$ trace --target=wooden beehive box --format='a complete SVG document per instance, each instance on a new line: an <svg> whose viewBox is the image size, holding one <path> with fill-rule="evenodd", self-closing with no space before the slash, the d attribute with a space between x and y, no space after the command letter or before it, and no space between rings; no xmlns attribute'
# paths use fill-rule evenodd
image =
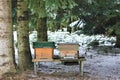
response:
<svg viewBox="0 0 120 80"><path fill-rule="evenodd" d="M53 54L55 46L54 42L34 42L33 45L35 55L34 53L35 56L33 57L36 59L53 59Z"/></svg>
<svg viewBox="0 0 120 80"><path fill-rule="evenodd" d="M62 58L66 58L64 57L68 58L66 57L73 58L78 58L79 55L78 54L79 45L76 43L59 43L58 45L58 49L60 52L60 57Z"/></svg>
<svg viewBox="0 0 120 80"><path fill-rule="evenodd" d="M38 59L52 59L53 57L53 48L36 48L34 49L35 53L35 58Z"/></svg>

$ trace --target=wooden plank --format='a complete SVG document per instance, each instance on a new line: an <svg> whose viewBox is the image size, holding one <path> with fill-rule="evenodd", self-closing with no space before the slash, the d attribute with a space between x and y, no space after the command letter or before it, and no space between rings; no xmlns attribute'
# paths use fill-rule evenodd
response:
<svg viewBox="0 0 120 80"><path fill-rule="evenodd" d="M86 61L86 59L85 58L82 58L78 59L32 59L32 62L54 62L67 61Z"/></svg>
<svg viewBox="0 0 120 80"><path fill-rule="evenodd" d="M32 59L32 62L49 62L53 61L53 59Z"/></svg>
<svg viewBox="0 0 120 80"><path fill-rule="evenodd" d="M69 44L65 43L67 44L58 44L58 49L61 50L78 50L79 46L78 44Z"/></svg>
<svg viewBox="0 0 120 80"><path fill-rule="evenodd" d="M33 59L32 62L61 62L61 60L59 59Z"/></svg>
<svg viewBox="0 0 120 80"><path fill-rule="evenodd" d="M84 58L80 59L61 59L61 61L69 61L67 62L76 61L86 61L86 59Z"/></svg>
<svg viewBox="0 0 120 80"><path fill-rule="evenodd" d="M71 61L78 61L79 65L80 75L83 76L83 72L84 62L85 61L87 60L83 57L82 58L76 59L35 59L31 60L34 62L34 72L36 76L37 74L38 62L55 62L68 61L66 62Z"/></svg>

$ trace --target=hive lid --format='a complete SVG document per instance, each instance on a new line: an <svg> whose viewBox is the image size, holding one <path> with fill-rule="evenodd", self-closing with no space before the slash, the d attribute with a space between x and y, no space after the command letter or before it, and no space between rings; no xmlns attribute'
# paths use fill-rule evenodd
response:
<svg viewBox="0 0 120 80"><path fill-rule="evenodd" d="M55 48L55 43L53 42L33 42L33 48L41 48L48 47Z"/></svg>

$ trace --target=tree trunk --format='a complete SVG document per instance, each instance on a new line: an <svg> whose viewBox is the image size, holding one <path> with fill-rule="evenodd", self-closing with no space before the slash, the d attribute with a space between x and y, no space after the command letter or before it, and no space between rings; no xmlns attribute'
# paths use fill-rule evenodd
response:
<svg viewBox="0 0 120 80"><path fill-rule="evenodd" d="M120 35L116 35L116 43L115 47L119 47L120 49Z"/></svg>
<svg viewBox="0 0 120 80"><path fill-rule="evenodd" d="M47 41L47 19L46 15L44 16L40 16L42 17L38 18L37 23L37 40L40 41ZM40 3L40 7L44 14L46 14L45 3L45 1L41 0Z"/></svg>
<svg viewBox="0 0 120 80"><path fill-rule="evenodd" d="M56 25L56 31L58 31L59 30L61 25L60 22L57 22Z"/></svg>
<svg viewBox="0 0 120 80"><path fill-rule="evenodd" d="M23 0L18 1L20 0L18 0L17 5L18 10L17 11L17 19L18 17L17 24L17 32L18 36L17 34L18 38L18 66L21 71L25 70L29 68L31 68L32 64L32 58L30 50L29 41L29 25L28 27L29 19L29 15L27 5L25 1Z"/></svg>
<svg viewBox="0 0 120 80"><path fill-rule="evenodd" d="M46 17L42 18L39 18L37 24L37 40L40 41L47 41L47 28L46 21Z"/></svg>
<svg viewBox="0 0 120 80"><path fill-rule="evenodd" d="M67 30L70 34L72 31L72 29L69 25L67 28ZM69 21L69 23L68 24L72 23L72 18L70 16Z"/></svg>
<svg viewBox="0 0 120 80"><path fill-rule="evenodd" d="M12 25L12 15L11 8L12 10L11 4L11 0L7 1L9 0L0 0L0 76L5 73L8 72L15 71L15 65L13 57L14 57L14 49L13 40Z"/></svg>

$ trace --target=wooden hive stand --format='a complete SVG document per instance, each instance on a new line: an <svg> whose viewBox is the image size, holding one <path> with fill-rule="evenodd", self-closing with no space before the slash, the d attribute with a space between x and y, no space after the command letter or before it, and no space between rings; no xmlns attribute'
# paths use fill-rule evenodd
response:
<svg viewBox="0 0 120 80"><path fill-rule="evenodd" d="M34 62L34 71L35 75L37 75L38 67L38 63L41 62L69 62L73 61L71 62L75 61L76 63L76 60L79 64L79 66L80 74L83 75L83 66L85 59L86 58L79 58L78 50L79 48L79 46L80 45L71 43L67 44L69 43L63 44L58 44L58 48L60 51L60 57L62 58L58 59L54 59L54 53L55 43L53 42L35 42L33 43L34 53L34 59L33 57L32 62Z"/></svg>
<svg viewBox="0 0 120 80"><path fill-rule="evenodd" d="M85 57L79 57L79 44L77 43L58 43L58 49L60 52L61 61L64 63L65 62L78 62L79 66L79 70L81 75L83 75L83 66L84 68L83 64L84 66L84 61L86 61Z"/></svg>

